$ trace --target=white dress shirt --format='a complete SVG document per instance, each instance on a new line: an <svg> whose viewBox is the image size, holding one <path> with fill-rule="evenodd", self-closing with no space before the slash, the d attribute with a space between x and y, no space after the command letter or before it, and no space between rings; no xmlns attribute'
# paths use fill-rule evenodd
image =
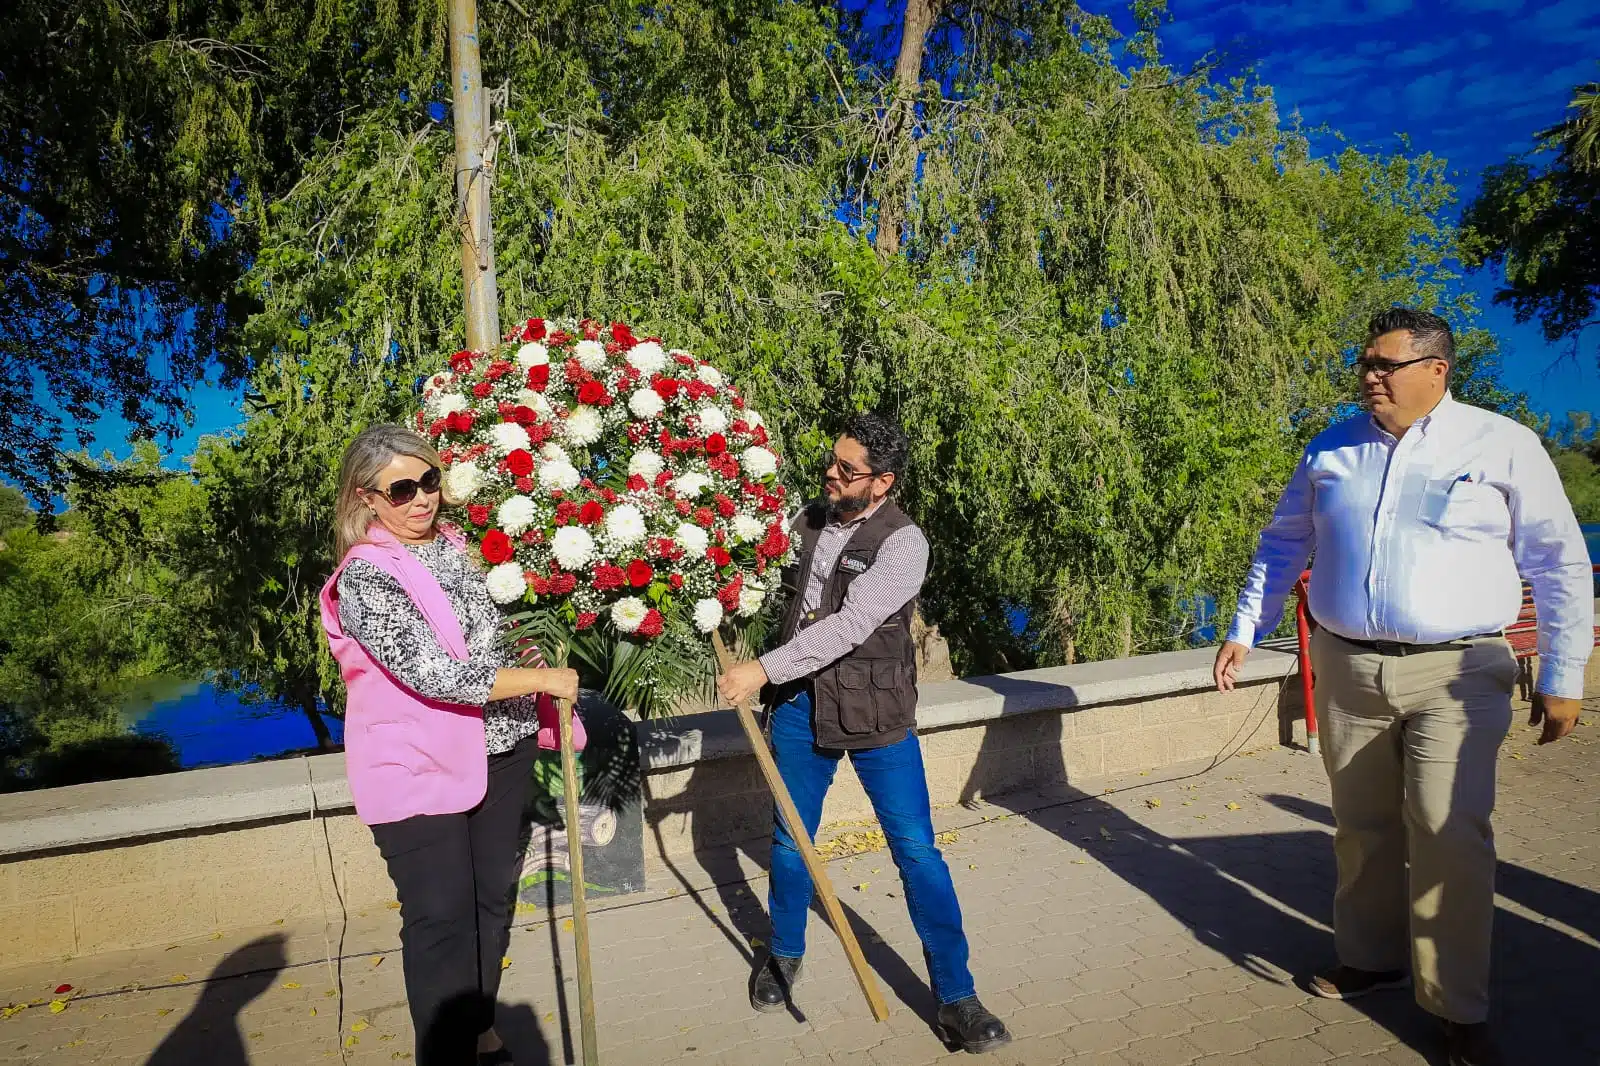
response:
<svg viewBox="0 0 1600 1066"><path fill-rule="evenodd" d="M1539 691L1555 696L1582 697L1585 665L1593 645L1593 589L1591 565L1580 529L1553 464L1533 431L1503 416L1454 401L1450 394L1398 440L1366 414L1332 426L1312 440L1260 539L1228 639L1249 646L1278 623L1285 598L1315 550L1308 606L1318 624L1345 638L1428 644L1501 631L1520 613L1522 579L1531 584L1538 623Z"/></svg>

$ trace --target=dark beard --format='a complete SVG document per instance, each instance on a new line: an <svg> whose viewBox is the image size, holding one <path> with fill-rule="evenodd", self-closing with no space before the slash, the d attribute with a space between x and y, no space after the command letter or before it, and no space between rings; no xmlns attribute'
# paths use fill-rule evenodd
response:
<svg viewBox="0 0 1600 1066"><path fill-rule="evenodd" d="M841 522L851 519L857 516L871 505L871 500L866 498L843 497L837 501L829 501L827 505L828 516L831 520Z"/></svg>

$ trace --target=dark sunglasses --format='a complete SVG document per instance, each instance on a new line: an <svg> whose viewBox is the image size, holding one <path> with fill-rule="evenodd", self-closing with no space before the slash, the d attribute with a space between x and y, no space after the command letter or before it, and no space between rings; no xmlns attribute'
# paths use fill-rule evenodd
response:
<svg viewBox="0 0 1600 1066"><path fill-rule="evenodd" d="M441 471L435 467L430 467L419 479L404 478L392 482L387 490L381 489L370 490L385 498L392 506L404 506L414 500L419 491L431 494L441 491Z"/></svg>
<svg viewBox="0 0 1600 1066"><path fill-rule="evenodd" d="M849 464L841 460L835 455L830 455L824 469L824 475L831 469L837 468L840 475L839 479L848 485L858 480L877 476L876 472L870 470L858 471Z"/></svg>

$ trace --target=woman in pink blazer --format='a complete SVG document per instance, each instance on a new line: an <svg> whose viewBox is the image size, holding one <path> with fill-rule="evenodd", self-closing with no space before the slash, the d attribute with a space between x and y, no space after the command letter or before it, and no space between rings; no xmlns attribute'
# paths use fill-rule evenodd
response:
<svg viewBox="0 0 1600 1066"><path fill-rule="evenodd" d="M421 436L399 426L377 426L352 441L341 464L336 509L336 550L341 561L321 592L321 619L348 690L345 736L347 772L358 816L369 825L395 885L401 906L403 967L419 1066L504 1066L512 1061L493 1029L495 1002L508 936L519 832L538 747L555 747L553 698L576 700L579 680L572 669L518 668L501 642L504 621L459 533L437 521L443 499L439 456Z"/></svg>

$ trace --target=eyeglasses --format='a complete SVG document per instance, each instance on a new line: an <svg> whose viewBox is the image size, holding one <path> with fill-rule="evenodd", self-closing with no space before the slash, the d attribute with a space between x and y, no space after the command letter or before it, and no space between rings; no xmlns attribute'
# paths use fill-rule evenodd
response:
<svg viewBox="0 0 1600 1066"><path fill-rule="evenodd" d="M393 506L403 506L413 501L419 491L430 494L439 492L441 487L441 471L435 467L431 467L417 479L399 479L391 483L387 490L377 488L370 490L385 498Z"/></svg>
<svg viewBox="0 0 1600 1066"><path fill-rule="evenodd" d="M1438 358L1437 356L1428 355L1409 360L1398 362L1382 359L1363 358L1355 361L1353 367L1358 377L1364 377L1371 372L1381 378L1386 378L1400 369Z"/></svg>
<svg viewBox="0 0 1600 1066"><path fill-rule="evenodd" d="M829 460L824 472L828 469L837 469L841 480L847 485L859 480L878 476L876 472L870 470L862 471L857 471L853 466L834 455Z"/></svg>

